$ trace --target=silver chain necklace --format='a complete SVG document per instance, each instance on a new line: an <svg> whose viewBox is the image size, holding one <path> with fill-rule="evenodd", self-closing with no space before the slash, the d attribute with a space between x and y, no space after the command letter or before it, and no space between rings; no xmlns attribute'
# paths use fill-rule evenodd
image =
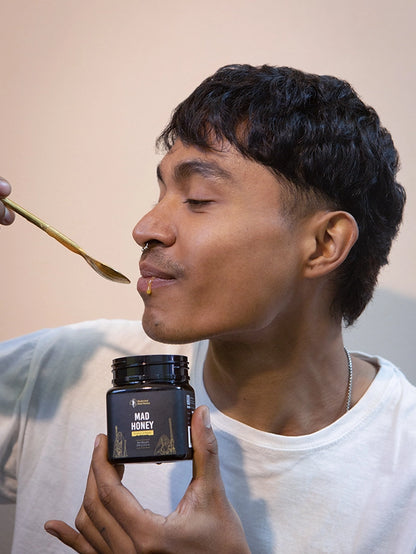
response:
<svg viewBox="0 0 416 554"><path fill-rule="evenodd" d="M347 391L346 412L350 411L351 406L352 398L352 387L353 375L352 360L349 351L344 346L344 350L347 357L348 363L348 380Z"/></svg>

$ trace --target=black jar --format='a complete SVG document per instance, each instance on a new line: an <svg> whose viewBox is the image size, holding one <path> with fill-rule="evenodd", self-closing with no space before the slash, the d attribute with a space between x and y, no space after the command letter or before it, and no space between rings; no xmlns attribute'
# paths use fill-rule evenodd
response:
<svg viewBox="0 0 416 554"><path fill-rule="evenodd" d="M114 387L107 392L107 414L108 458L111 463L145 462L162 462L191 459L193 454L191 440L190 424L195 405L194 389L189 385L188 357L178 355L147 355L145 356L132 356L114 359L112 365Z"/></svg>

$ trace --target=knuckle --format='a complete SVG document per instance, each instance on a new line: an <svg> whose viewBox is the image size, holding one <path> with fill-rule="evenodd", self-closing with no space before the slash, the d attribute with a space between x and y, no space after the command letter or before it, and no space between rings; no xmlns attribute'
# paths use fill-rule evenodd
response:
<svg viewBox="0 0 416 554"><path fill-rule="evenodd" d="M98 494L101 504L106 508L111 504L112 500L112 493L113 489L111 485L101 484L98 488Z"/></svg>
<svg viewBox="0 0 416 554"><path fill-rule="evenodd" d="M88 498L84 498L83 505L83 509L85 513L85 517L83 517L81 513L77 516L80 517L81 522L84 523L89 519L94 520L94 516L96 512L96 504L92 499Z"/></svg>
<svg viewBox="0 0 416 554"><path fill-rule="evenodd" d="M139 541L141 542L140 547L140 553L143 554L162 554L169 553L167 552L169 551L162 547L160 541L155 541L155 539L153 538L147 537L149 538Z"/></svg>
<svg viewBox="0 0 416 554"><path fill-rule="evenodd" d="M75 526L78 531L82 532L86 527L89 520L89 518L86 512L83 508L81 508L78 513L75 519Z"/></svg>
<svg viewBox="0 0 416 554"><path fill-rule="evenodd" d="M140 537L138 543L135 543L136 550L142 554L167 554L180 551L175 548L175 533L171 528L168 536L164 526L166 519L159 515L156 522L154 515L154 513L147 509L143 511L149 516L149 522L153 521L153 524L145 525L141 526Z"/></svg>
<svg viewBox="0 0 416 554"><path fill-rule="evenodd" d="M216 438L213 432L211 432L207 438L206 443L206 447L208 452L213 455L217 456L218 454L218 446Z"/></svg>

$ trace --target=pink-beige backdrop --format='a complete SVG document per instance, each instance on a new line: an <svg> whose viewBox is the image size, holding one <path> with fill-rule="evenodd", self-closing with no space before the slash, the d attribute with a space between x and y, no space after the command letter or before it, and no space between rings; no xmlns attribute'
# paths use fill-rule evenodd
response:
<svg viewBox="0 0 416 554"><path fill-rule="evenodd" d="M138 217L150 207L156 195L154 139L168 119L171 111L201 80L227 62L290 65L312 72L335 74L350 81L366 101L374 106L394 137L402 159L401 179L408 191L407 219L391 256L391 266L382 273L380 294L387 294L396 308L398 297L409 314L391 322L390 336L402 333L403 321L414 322L416 294L415 273L416 196L415 117L414 100L416 95L414 23L416 19L415 3L405 0L349 0L298 0L294 2L274 0L215 0L207 1L127 0L1 0L0 7L1 32L0 37L0 174L13 183L13 198L77 241L87 252L127 274L134 282L129 287L102 280L79 258L20 218L13 227L0 229L1 267L1 303L0 340L41 328L99 317L140 318L141 302L134 287L138 272L139 250L131 238L131 230ZM372 337L382 349L388 341L376 330L366 328L359 337ZM387 317L392 311L387 305L380 314Z"/></svg>

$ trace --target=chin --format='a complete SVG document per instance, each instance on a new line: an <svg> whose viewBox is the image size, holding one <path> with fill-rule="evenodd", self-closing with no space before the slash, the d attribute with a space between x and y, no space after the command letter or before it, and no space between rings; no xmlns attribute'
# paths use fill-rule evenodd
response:
<svg viewBox="0 0 416 554"><path fill-rule="evenodd" d="M144 332L154 341L166 344L188 344L194 342L199 339L194 337L189 333L182 331L179 326L172 329L163 324L163 322L152 319L150 322L144 315L142 322Z"/></svg>
<svg viewBox="0 0 416 554"><path fill-rule="evenodd" d="M227 325L218 325L218 321L212 322L207 321L207 318L203 321L199 318L192 319L183 314L182 317L167 317L166 312L158 313L154 310L145 309L142 318L142 326L145 333L154 341L165 344L187 344L194 343L198 341L213 339L222 337L229 338L236 335L236 326L231 324Z"/></svg>

